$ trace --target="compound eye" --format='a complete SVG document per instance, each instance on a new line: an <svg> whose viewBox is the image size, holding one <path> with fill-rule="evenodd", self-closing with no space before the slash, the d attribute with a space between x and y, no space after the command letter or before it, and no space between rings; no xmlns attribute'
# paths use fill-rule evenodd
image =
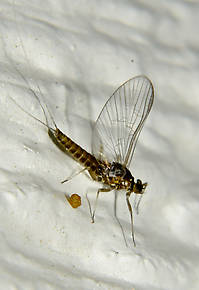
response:
<svg viewBox="0 0 199 290"><path fill-rule="evenodd" d="M143 184L142 183L140 179L137 179L137 184L139 185Z"/></svg>
<svg viewBox="0 0 199 290"><path fill-rule="evenodd" d="M146 189L146 188L148 184L146 183L145 182L142 186L143 190Z"/></svg>

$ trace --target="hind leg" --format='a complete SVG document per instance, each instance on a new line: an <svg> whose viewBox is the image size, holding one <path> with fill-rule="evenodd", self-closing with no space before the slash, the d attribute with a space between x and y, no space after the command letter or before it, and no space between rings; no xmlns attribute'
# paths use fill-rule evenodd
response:
<svg viewBox="0 0 199 290"><path fill-rule="evenodd" d="M60 182L62 183L62 184L66 182L67 182L72 179L76 176L80 174L86 170L88 169L86 168L81 169L80 171L76 172L66 179Z"/></svg>
<svg viewBox="0 0 199 290"><path fill-rule="evenodd" d="M94 223L96 208L97 210L97 204L100 191L101 192L108 192L112 190L113 189L107 188L102 188L98 189L96 196L94 207L94 210L92 211L90 202L86 193L86 197L88 202L89 209L91 216L91 222Z"/></svg>

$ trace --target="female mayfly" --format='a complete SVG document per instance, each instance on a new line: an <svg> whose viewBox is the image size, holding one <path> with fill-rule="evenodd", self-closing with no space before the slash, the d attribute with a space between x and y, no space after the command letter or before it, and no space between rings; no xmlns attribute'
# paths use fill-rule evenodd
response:
<svg viewBox="0 0 199 290"><path fill-rule="evenodd" d="M154 98L154 90L151 81L145 76L140 75L128 80L119 87L108 100L105 104L94 126L92 141L92 154L87 152L59 130L48 109L48 111L55 127L54 129L49 126L46 113L37 95L33 92L40 104L45 116L46 124L38 120L48 128L48 133L53 142L64 152L71 156L75 160L79 162L84 168L83 170L87 170L93 180L103 183L103 187L98 189L96 198L95 209L91 211L92 223L94 221L97 199L100 192L107 192L113 190L126 190L126 200L131 219L132 237L135 246L133 226L133 219L132 208L129 200L131 193L139 194L143 194L148 183L144 183L139 179L135 180L129 169L137 141L145 121L151 109Z"/></svg>

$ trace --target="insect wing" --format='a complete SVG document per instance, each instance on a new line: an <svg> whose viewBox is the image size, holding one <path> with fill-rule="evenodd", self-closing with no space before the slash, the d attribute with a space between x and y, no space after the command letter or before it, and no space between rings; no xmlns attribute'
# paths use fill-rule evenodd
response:
<svg viewBox="0 0 199 290"><path fill-rule="evenodd" d="M118 88L108 100L104 106L94 126L92 142L92 152L96 158L110 162L114 161L129 166L134 152L137 140L146 119L152 107L154 96L154 90L151 81L145 76L137 76L127 81Z"/></svg>

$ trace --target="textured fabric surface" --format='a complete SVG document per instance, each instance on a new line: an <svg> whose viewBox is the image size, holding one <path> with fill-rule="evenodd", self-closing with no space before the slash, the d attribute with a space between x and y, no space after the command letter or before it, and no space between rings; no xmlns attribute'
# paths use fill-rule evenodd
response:
<svg viewBox="0 0 199 290"><path fill-rule="evenodd" d="M1 129L0 142L0 289L111 289L168 290L199 289L199 227L198 156L199 140L198 127L199 105L199 62L198 58L199 44L198 36L199 17L199 1L84 1L50 0L42 1L0 0L0 89L0 125ZM108 98L119 85L130 78L141 74L147 75L154 84L155 98L153 107L139 139L130 169L133 175L149 184L139 207L139 214L134 213L134 228L137 247L132 246L129 215L124 192L118 193L117 212L122 224L129 247L127 249L119 226L114 217L114 192L100 193L95 223L91 225L86 193L93 206L99 184L92 182L84 172L65 184L60 182L82 168L59 150L48 137L47 128L22 111L15 102L35 117L45 122L45 118L35 97L34 92L47 104L59 128L90 153L93 124ZM82 197L82 205L75 210L70 206L64 195L75 193Z"/></svg>

